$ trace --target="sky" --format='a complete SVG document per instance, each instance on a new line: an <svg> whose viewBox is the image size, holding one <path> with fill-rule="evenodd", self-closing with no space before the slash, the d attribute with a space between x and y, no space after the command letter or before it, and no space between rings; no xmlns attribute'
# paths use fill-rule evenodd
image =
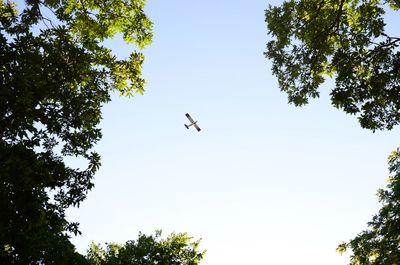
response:
<svg viewBox="0 0 400 265"><path fill-rule="evenodd" d="M387 156L397 147L399 130L373 133L360 128L356 118L332 107L329 98L332 81L327 81L321 88L321 97L301 109L288 104L286 95L279 91L276 78L271 74L271 63L263 55L269 37L264 19L264 11L268 5L280 5L280 1L209 0L195 1L148 1L146 12L154 23L154 42L144 50L146 60L143 73L147 82L145 94L126 99L114 94L112 102L104 106L102 126L103 138L96 148L102 157L102 165L95 179L95 187L78 209L68 210L68 220L79 222L82 235L72 239L79 252L84 253L92 240L98 243L111 242L123 243L128 240L136 239L139 231L149 234L161 228L165 237L172 232L187 232L196 239L202 238L201 249L207 249L202 265L276 264L343 265L348 263L348 255L340 255L335 250L338 244L352 238L366 228L366 224L380 207L375 192L385 186L388 175ZM133 48L123 44L118 38L107 43L119 57L127 56ZM187 130L185 113L190 113L203 131Z"/></svg>

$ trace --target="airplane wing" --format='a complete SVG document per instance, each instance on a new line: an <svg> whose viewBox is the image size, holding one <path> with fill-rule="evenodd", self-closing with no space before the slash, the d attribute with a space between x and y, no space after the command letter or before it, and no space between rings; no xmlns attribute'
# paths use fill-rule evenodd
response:
<svg viewBox="0 0 400 265"><path fill-rule="evenodd" d="M194 123L194 121L188 113L185 114L187 118L188 118L191 123Z"/></svg>
<svg viewBox="0 0 400 265"><path fill-rule="evenodd" d="M200 127L196 124L194 124L194 127L198 130L196 131L201 131Z"/></svg>

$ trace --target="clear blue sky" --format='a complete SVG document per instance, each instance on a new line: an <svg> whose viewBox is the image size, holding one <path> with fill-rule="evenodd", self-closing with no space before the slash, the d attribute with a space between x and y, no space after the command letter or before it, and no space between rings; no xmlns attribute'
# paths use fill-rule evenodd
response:
<svg viewBox="0 0 400 265"><path fill-rule="evenodd" d="M277 264L338 265L347 264L348 258L335 253L336 246L363 230L379 206L376 195L377 189L384 187L388 175L386 159L392 149L397 148L399 131L373 133L360 128L355 118L333 108L330 104L328 95L332 83L322 86L322 97L303 108L296 108L287 104L286 95L280 92L275 77L271 75L270 64L263 55L268 37L263 13L268 5L281 2L232 0L174 1L149 1L146 9L154 24L154 42L144 52L146 56L144 75L148 83L145 95L128 99L115 96L112 102L104 107L102 127L104 136L97 149L102 156L102 166L95 179L95 186L79 209L69 210L69 220L81 222L82 235L72 239L79 251L84 253L90 241L123 243L127 240L137 238L138 232L151 233L161 228L165 235L173 231L188 233L196 238L202 238L202 248L208 250L203 265ZM188 130L184 127L186 111L199 121L202 131ZM109 43L120 57L129 54L129 47L116 40Z"/></svg>

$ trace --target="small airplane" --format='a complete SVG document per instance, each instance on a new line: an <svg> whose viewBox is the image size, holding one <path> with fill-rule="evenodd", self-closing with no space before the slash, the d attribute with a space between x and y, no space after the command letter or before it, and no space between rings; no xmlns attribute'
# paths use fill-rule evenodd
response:
<svg viewBox="0 0 400 265"><path fill-rule="evenodd" d="M189 120L191 123L192 124L188 125L184 124L187 129L189 129L190 126L194 126L197 130L198 131L202 130L198 127L197 122L196 120L195 122L187 112L185 115Z"/></svg>

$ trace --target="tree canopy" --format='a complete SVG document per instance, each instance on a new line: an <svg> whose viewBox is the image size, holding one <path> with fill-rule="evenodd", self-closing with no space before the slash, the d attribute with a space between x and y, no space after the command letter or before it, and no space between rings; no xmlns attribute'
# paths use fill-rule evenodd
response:
<svg viewBox="0 0 400 265"><path fill-rule="evenodd" d="M400 149L398 149L389 156L389 169L392 175L388 179L387 190L382 189L378 191L378 197L383 206L368 224L369 228L359 234L353 239L340 245L337 250L342 253L349 249L353 251L351 258L351 265L369 264L369 265L390 264L397 264L400 260L400 174Z"/></svg>
<svg viewBox="0 0 400 265"><path fill-rule="evenodd" d="M336 107L342 109L347 113L357 115L362 127L373 130L391 129L400 122L400 53L398 49L400 42L400 36L389 36L385 31L385 24L384 20L385 8L399 9L400 4L398 0L379 1L379 0L292 0L284 2L281 6L269 7L266 11L266 21L272 40L267 43L266 57L272 60L272 72L277 76L280 89L288 94L289 102L299 106L307 104L309 99L319 97L318 89L328 76L335 79L335 86L330 92L332 103Z"/></svg>
<svg viewBox="0 0 400 265"><path fill-rule="evenodd" d="M400 52L398 48L400 43L400 36L390 36L385 30L384 13L390 8L396 11L400 9L400 2L396 0L381 1L377 0L292 0L275 7L270 6L266 11L266 20L272 40L267 43L266 57L272 60L272 69L278 80L280 89L288 94L289 102L299 106L307 104L310 98L319 97L318 89L328 76L336 81L330 93L332 104L348 113L357 115L361 127L372 130L389 130L400 123ZM342 253L348 250L352 251L350 265L358 265L399 264L400 257L400 151L396 150L389 156L389 169L391 173L386 190L379 190L378 195L382 207L368 224L368 228L352 239L339 245L337 250Z"/></svg>
<svg viewBox="0 0 400 265"><path fill-rule="evenodd" d="M19 7L12 1L0 0L0 246L0 264L73 264L82 262L83 257L77 254L69 240L70 233L79 233L78 224L66 220L65 209L72 206L79 206L93 186L93 177L100 165L100 156L92 149L102 136L98 125L101 119L101 107L110 100L110 92L115 91L127 96L144 92L144 82L141 72L144 57L142 53L133 50L129 58L121 59L113 55L112 51L103 45L103 41L120 33L126 42L139 49L150 43L152 38L152 23L143 12L145 0L114 0L110 1L74 0L26 0L25 5ZM66 159L70 157L87 160L87 167L82 169L69 166Z"/></svg>
<svg viewBox="0 0 400 265"><path fill-rule="evenodd" d="M158 231L153 235L148 236L141 233L136 241L132 240L127 242L123 245L118 244L108 243L105 248L99 245L92 243L87 254L89 265L117 265L121 264L128 265L151 265L155 264L166 265L198 265L205 253L205 251L199 251L198 249L200 241L194 241L186 233L178 234L173 233L165 239L161 239L161 231Z"/></svg>

